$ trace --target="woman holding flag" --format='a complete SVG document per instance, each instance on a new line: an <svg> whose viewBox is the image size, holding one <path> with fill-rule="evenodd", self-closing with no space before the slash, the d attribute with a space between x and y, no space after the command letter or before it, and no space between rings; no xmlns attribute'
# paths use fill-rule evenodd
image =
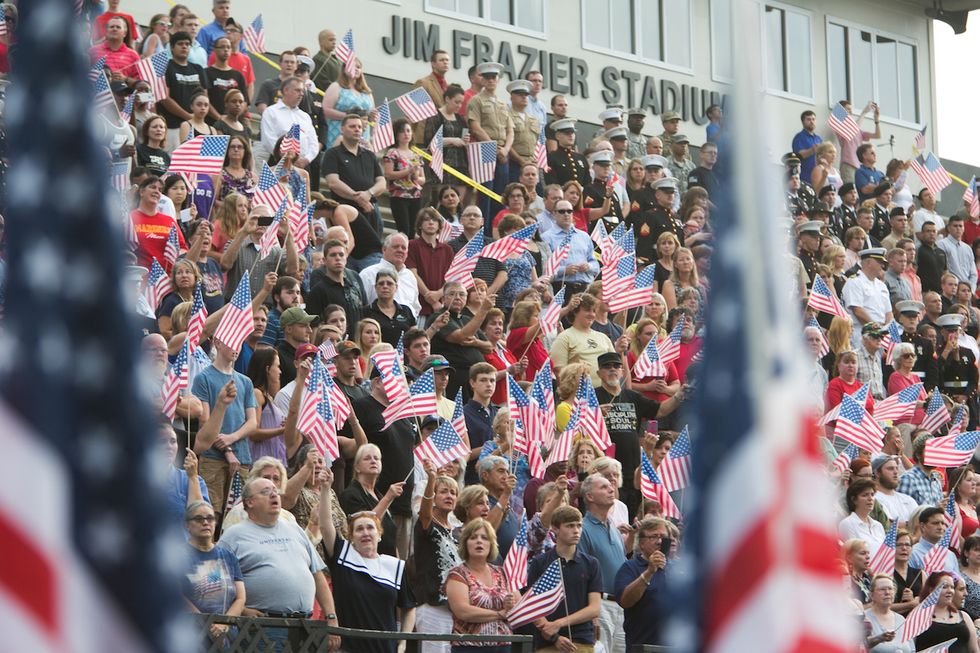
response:
<svg viewBox="0 0 980 653"><path fill-rule="evenodd" d="M517 603L518 595L508 590L508 583L502 568L487 561L499 558L495 530L487 520L478 518L467 523L460 534L459 555L463 562L449 572L445 585L445 591L453 618L453 634L508 635L512 633L506 618L506 613ZM464 653L468 651L487 653L508 653L511 647L507 643L463 646L453 643L452 653Z"/></svg>
<svg viewBox="0 0 980 653"><path fill-rule="evenodd" d="M870 636L866 640L866 646L869 653L913 653L915 649L911 642L902 642L896 641L896 635L900 630L906 619L891 609L896 593L896 587L894 581L890 576L879 574L872 579L871 586L871 605L865 612L865 617L871 628Z"/></svg>
<svg viewBox="0 0 980 653"><path fill-rule="evenodd" d="M928 621L928 627L915 637L915 649L920 651L955 638L955 642L949 647L949 653L980 653L976 631L968 614L955 605L954 600L957 585L962 584L963 580L946 571L932 573L926 581L919 596L921 601L925 601L937 587L942 586L938 599ZM907 620L912 621L911 613Z"/></svg>

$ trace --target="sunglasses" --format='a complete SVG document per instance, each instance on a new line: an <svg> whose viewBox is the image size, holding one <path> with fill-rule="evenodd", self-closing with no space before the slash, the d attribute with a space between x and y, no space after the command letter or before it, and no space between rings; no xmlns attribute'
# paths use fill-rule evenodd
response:
<svg viewBox="0 0 980 653"><path fill-rule="evenodd" d="M574 210L568 209L560 209L555 211L556 213L561 214L572 214Z"/></svg>

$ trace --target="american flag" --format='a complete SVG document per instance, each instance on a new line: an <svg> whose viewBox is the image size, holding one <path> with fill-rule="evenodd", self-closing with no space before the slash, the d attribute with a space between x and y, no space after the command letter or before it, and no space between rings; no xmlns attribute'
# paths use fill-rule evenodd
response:
<svg viewBox="0 0 980 653"><path fill-rule="evenodd" d="M336 42L334 53L343 64L347 77L354 78L356 71L356 55L354 46L352 30L349 28L342 38Z"/></svg>
<svg viewBox="0 0 980 653"><path fill-rule="evenodd" d="M272 222L265 230L260 239L259 246L259 260L263 259L269 255L275 247L279 246L278 236L279 228L290 206L290 202L287 197L280 205L274 217Z"/></svg>
<svg viewBox="0 0 980 653"><path fill-rule="evenodd" d="M188 357L189 349L187 339L184 343L178 353L173 364L168 365L164 380L162 393L163 403L163 412L169 419L173 420L176 413L180 393L187 388L188 374Z"/></svg>
<svg viewBox="0 0 980 653"><path fill-rule="evenodd" d="M893 353L896 345L902 341L901 338L903 331L902 327L893 319L886 327L886 332L881 341L880 347L885 350L885 360L886 364L893 365Z"/></svg>
<svg viewBox="0 0 980 653"><path fill-rule="evenodd" d="M579 427L581 408L581 404L577 403L574 408L564 430L554 443L549 453L546 465L549 466L557 462L563 462L568 460L571 454L575 438L579 431Z"/></svg>
<svg viewBox="0 0 980 653"><path fill-rule="evenodd" d="M330 407L333 414L335 429L339 430L343 427L352 411L352 407L347 396L339 386L334 382L331 371L333 367L332 363L323 362L324 373L322 377L330 402Z"/></svg>
<svg viewBox="0 0 980 653"><path fill-rule="evenodd" d="M229 139L228 135L193 137L176 148L172 154L168 172L184 172L211 175L220 175L222 170Z"/></svg>
<svg viewBox="0 0 980 653"><path fill-rule="evenodd" d="M550 171L547 161L547 150L545 138L545 130L543 124L542 126L535 144L534 155L535 164L546 172Z"/></svg>
<svg viewBox="0 0 980 653"><path fill-rule="evenodd" d="M635 283L636 273L636 262L635 255L623 255L613 260L607 259L602 265L602 298L608 305L617 294L624 291Z"/></svg>
<svg viewBox="0 0 980 653"><path fill-rule="evenodd" d="M110 184L113 190L124 192L129 188L129 160L122 160L122 161L111 163Z"/></svg>
<svg viewBox="0 0 980 653"><path fill-rule="evenodd" d="M241 498L243 488L243 484L240 471L236 471L232 478L227 499L225 503L225 513L231 510L238 502Z"/></svg>
<svg viewBox="0 0 980 653"><path fill-rule="evenodd" d="M89 70L89 78L90 82L94 83L99 75L104 75L106 56L103 56L93 64Z"/></svg>
<svg viewBox="0 0 980 653"><path fill-rule="evenodd" d="M395 350L397 353L399 361L405 362L404 341L404 333L400 334L395 346Z"/></svg>
<svg viewBox="0 0 980 653"><path fill-rule="evenodd" d="M828 117L828 125L842 140L847 141L856 139L862 136L861 130L845 108L838 103L834 107Z"/></svg>
<svg viewBox="0 0 980 653"><path fill-rule="evenodd" d="M977 182L975 174L971 179L964 192L962 200L963 204L968 208L970 216L974 218L980 217L980 196L977 191Z"/></svg>
<svg viewBox="0 0 980 653"><path fill-rule="evenodd" d="M830 346L826 334L820 326L815 317L810 317L807 327L813 327L819 330L821 338L821 347L818 353L818 357L822 358L830 352Z"/></svg>
<svg viewBox="0 0 980 653"><path fill-rule="evenodd" d="M483 247L484 238L482 229L456 254L452 262L445 272L444 279L448 281L457 281L463 283L467 289L473 287L472 273L480 257Z"/></svg>
<svg viewBox="0 0 980 653"><path fill-rule="evenodd" d="M923 559L922 575L926 577L935 572L940 571L944 568L946 558L952 541L953 531L953 527L947 527L942 537L928 550Z"/></svg>
<svg viewBox="0 0 980 653"><path fill-rule="evenodd" d="M967 464L972 458L977 446L980 442L980 431L969 431L962 433L932 438L926 444L924 455L924 463L930 466L946 468L955 467Z"/></svg>
<svg viewBox="0 0 980 653"><path fill-rule="evenodd" d="M583 434L588 435L599 451L605 453L612 445L607 426L589 375L582 375L579 380L579 384L576 396L577 406L580 410L580 423Z"/></svg>
<svg viewBox="0 0 980 653"><path fill-rule="evenodd" d="M239 351L243 342L254 329L253 322L252 299L249 282L249 275L245 274L242 278L231 300L228 304L213 337L235 351Z"/></svg>
<svg viewBox="0 0 980 653"><path fill-rule="evenodd" d="M951 639L918 652L919 653L947 653L952 645L957 642L957 638L953 638Z"/></svg>
<svg viewBox="0 0 980 653"><path fill-rule="evenodd" d="M549 615L557 609L564 599L564 589L560 559L556 559L550 564L542 575L507 614L507 619L513 629Z"/></svg>
<svg viewBox="0 0 980 653"><path fill-rule="evenodd" d="M321 372L323 365L319 358L314 358L313 366L307 376L304 387L297 424L297 428L300 432L311 436L315 432L325 430L325 425L318 409L322 394L319 389L322 377Z"/></svg>
<svg viewBox="0 0 980 653"><path fill-rule="evenodd" d="M190 316L188 320L186 340L192 352L197 348L204 330L205 321L208 314L207 309L203 301L202 289L202 285L199 281L196 285Z"/></svg>
<svg viewBox="0 0 980 653"><path fill-rule="evenodd" d="M570 250L570 242L572 234L570 231L564 239L558 249L553 252L546 262L543 269L543 276L553 279L558 269L567 258ZM599 223L603 222L600 219Z"/></svg>
<svg viewBox="0 0 980 653"><path fill-rule="evenodd" d="M926 188L927 188L936 195L952 182L952 180L940 161L931 151L926 157L921 154L911 160L910 166L921 179Z"/></svg>
<svg viewBox="0 0 980 653"><path fill-rule="evenodd" d="M823 312L843 318L849 318L848 314L837 298L819 275L816 275L808 298L807 306Z"/></svg>
<svg viewBox="0 0 980 653"><path fill-rule="evenodd" d="M608 237L608 235L602 220L597 220L595 225L590 235L592 241L603 250ZM621 224L617 226L622 226L622 222Z"/></svg>
<svg viewBox="0 0 980 653"><path fill-rule="evenodd" d="M7 29L5 13L6 12L0 11L0 37L5 37L8 33Z"/></svg>
<svg viewBox="0 0 980 653"><path fill-rule="evenodd" d="M443 127L442 124L435 133L428 147L431 154L429 165L438 179L442 182L443 178L444 152L443 151L444 146Z"/></svg>
<svg viewBox="0 0 980 653"><path fill-rule="evenodd" d="M448 242L456 238L463 233L463 229L462 225L450 223L447 219L443 219L442 224L438 238L438 242L443 243Z"/></svg>
<svg viewBox="0 0 980 653"><path fill-rule="evenodd" d="M413 452L416 460L421 465L428 459L438 468L465 457L469 454L469 449L451 422L443 421L430 436L423 441Z"/></svg>
<svg viewBox="0 0 980 653"><path fill-rule="evenodd" d="M683 519L680 511L670 495L645 452L641 448L641 477L640 486L641 494L645 499L655 501L659 503L665 516L674 519Z"/></svg>
<svg viewBox="0 0 980 653"><path fill-rule="evenodd" d="M261 13L256 16L256 17L244 30L243 38L246 49L252 53L260 54L265 52L265 36L264 25Z"/></svg>
<svg viewBox="0 0 980 653"><path fill-rule="evenodd" d="M528 427L531 416L531 403L530 399L520 386L514 377L508 373L506 378L508 386L507 405L511 420L515 422L514 450L529 456L531 443Z"/></svg>
<svg viewBox="0 0 980 653"><path fill-rule="evenodd" d="M868 393L869 393L869 383L866 383L849 395L862 406L866 405ZM832 421L836 420L840 410L840 404L838 404L824 415L824 416L817 424L822 426Z"/></svg>
<svg viewBox="0 0 980 653"><path fill-rule="evenodd" d="M158 307L163 298L173 290L170 280L165 271L156 258L154 258L146 281L145 295L150 308L155 311Z"/></svg>
<svg viewBox="0 0 980 653"><path fill-rule="evenodd" d="M722 171L712 220L718 251L745 251L741 243L752 243L752 256L722 256L712 262L711 310L707 314L703 363L689 414L691 431L698 443L698 454L692 461L691 483L685 500L684 569L677 588L669 621L679 636L668 642L676 653L725 653L729 652L780 653L807 650L835 653L853 652L858 646L857 628L848 608L838 566L839 548L834 506L839 501L829 483L819 447L818 430L810 417L807 364L799 334L801 325L797 306L788 300L792 277L786 262L786 233L780 221L777 175L759 174L754 165L765 157L766 141L750 135L767 131L767 105L750 89L757 88L762 64L758 22L745 11L735 11L731 25L743 38L743 47L732 50L738 81L734 84L731 139L732 164ZM737 510L732 510L732 482L742 487ZM758 469L780 468L781 474L765 478ZM778 623L778 637L759 636Z"/></svg>
<svg viewBox="0 0 980 653"><path fill-rule="evenodd" d="M529 551L527 539L527 522L526 515L522 514L521 521L521 527L506 556L503 567L509 591L518 592L527 585L528 577L527 568Z"/></svg>
<svg viewBox="0 0 980 653"><path fill-rule="evenodd" d="M957 435L962 432L964 420L967 416L967 409L965 405L961 405L957 410L950 422L946 435Z"/></svg>
<svg viewBox="0 0 980 653"><path fill-rule="evenodd" d="M129 123L132 115L136 94L135 92L129 95L120 113L121 120L125 123Z"/></svg>
<svg viewBox="0 0 980 653"><path fill-rule="evenodd" d="M437 413L437 408L434 384L434 370L429 369L415 380L409 387L409 398L392 402L383 412L386 422L384 428L387 429L394 420L415 417L423 417Z"/></svg>
<svg viewBox="0 0 980 653"><path fill-rule="evenodd" d="M557 333L560 315L560 312L563 306L565 297L565 286L562 286L557 294L556 293L551 302L546 309L542 311L538 319L541 331L546 334L552 334Z"/></svg>
<svg viewBox="0 0 980 653"><path fill-rule="evenodd" d="M669 450L667 455L660 464L657 471L663 482L666 489L670 492L674 492L686 488L689 484L691 468L692 445L688 427L685 426L678 437Z"/></svg>
<svg viewBox="0 0 980 653"><path fill-rule="evenodd" d="M310 246L310 226L311 208L315 207L315 203L307 204L307 193L305 184L301 184L293 202L291 203L288 218L289 228L298 251L302 253Z"/></svg>
<svg viewBox="0 0 980 653"><path fill-rule="evenodd" d="M19 102L10 94L4 117L11 177L6 190L6 292L0 373L0 430L4 455L12 462L0 495L0 523L4 553L0 600L5 615L2 648L9 651L135 653L189 650L201 636L181 627L182 600L177 583L183 542L170 516L160 465L159 431L141 387L138 331L127 305L120 232L112 217L104 150L94 135L95 113L89 101L88 65L69 2L34 0L18 4L17 60L10 74Z"/></svg>
<svg viewBox="0 0 980 653"><path fill-rule="evenodd" d="M542 443L535 441L530 441L529 443L527 456L529 473L532 477L544 479L546 476L547 467L541 453Z"/></svg>
<svg viewBox="0 0 980 653"><path fill-rule="evenodd" d="M606 301L609 307L609 312L614 313L632 308L642 307L651 302L655 270L655 266L651 265L638 272L634 277L631 283L622 288L622 292L615 295L611 301Z"/></svg>
<svg viewBox="0 0 980 653"><path fill-rule="evenodd" d="M660 345L654 335L642 353L638 357L633 366L633 372L638 378L653 377L663 378L667 376L667 370L662 358L660 350Z"/></svg>
<svg viewBox="0 0 980 653"><path fill-rule="evenodd" d="M835 435L873 453L880 451L883 445L883 432L866 409L864 404L856 402L852 396L845 395L842 400L836 422Z"/></svg>
<svg viewBox="0 0 980 653"><path fill-rule="evenodd" d="M170 59L169 54L165 49L149 57L141 59L138 63L136 68L138 76L149 84L155 102L159 102L168 97L168 90L165 77Z"/></svg>
<svg viewBox="0 0 980 653"><path fill-rule="evenodd" d="M552 383L552 370L550 358L544 362L535 377L530 393L531 404L526 427L529 440L533 443L539 441L549 446L554 437L555 427L555 401Z"/></svg>
<svg viewBox="0 0 980 653"><path fill-rule="evenodd" d="M329 387L332 382L324 364L320 372L320 398L317 409L320 416L319 420L324 426L322 432L318 431L313 434L313 442L319 452L329 465L339 457L339 444L337 436L337 427Z"/></svg>
<svg viewBox="0 0 980 653"><path fill-rule="evenodd" d="M857 446L848 443L840 453L835 458L831 463L831 467L842 473L848 469L851 463L860 452Z"/></svg>
<svg viewBox="0 0 980 653"><path fill-rule="evenodd" d="M902 626L901 632L891 641L901 643L912 640L929 628L932 623L933 614L941 592L945 590L945 584L941 582L930 595L910 612Z"/></svg>
<svg viewBox="0 0 980 653"><path fill-rule="evenodd" d="M894 519L883 543L874 554L869 565L869 574L873 577L878 574L892 575L894 571L896 540L898 520Z"/></svg>
<svg viewBox="0 0 980 653"><path fill-rule="evenodd" d="M252 204L253 208L260 205L264 205L271 208L280 206L287 196L287 189L280 183L278 178L265 161L263 161L256 190Z"/></svg>
<svg viewBox="0 0 980 653"><path fill-rule="evenodd" d="M395 403L409 398L409 391L402 367L402 364L395 350L374 353L370 358L373 364L378 368L389 403Z"/></svg>
<svg viewBox="0 0 980 653"><path fill-rule="evenodd" d="M481 184L492 181L494 177L497 157L497 141L488 141L486 142L474 142L468 143L466 147L468 160L468 164L471 177L474 181Z"/></svg>
<svg viewBox="0 0 980 653"><path fill-rule="evenodd" d="M436 115L437 109L427 91L424 88L418 87L395 99L396 104L410 121L414 123L421 122L428 118Z"/></svg>
<svg viewBox="0 0 980 653"><path fill-rule="evenodd" d="M280 153L284 156L288 153L294 153L299 155L301 150L300 135L301 130L299 123L294 123L284 135L280 144Z"/></svg>
<svg viewBox="0 0 980 653"><path fill-rule="evenodd" d="M163 253L165 268L170 269L176 261L180 253L180 249L176 225L174 222L171 226L165 245Z"/></svg>
<svg viewBox="0 0 980 653"><path fill-rule="evenodd" d="M686 319L685 315L681 314L680 318L674 328L659 344L659 348L661 360L664 363L672 362L678 359L680 355L680 346L682 339L682 334Z"/></svg>
<svg viewBox="0 0 980 653"><path fill-rule="evenodd" d="M528 243L539 227L538 223L534 223L504 237L484 247L480 256L502 262L506 261L511 255L521 253L526 249Z"/></svg>
<svg viewBox="0 0 980 653"><path fill-rule="evenodd" d="M956 492L950 492L945 507L945 517L947 525L951 533L950 541L956 549L960 549L962 543L961 539L963 522L956 499Z"/></svg>
<svg viewBox="0 0 980 653"><path fill-rule="evenodd" d="M876 421L897 420L907 417L914 412L916 403L923 393L923 383L917 383L895 394L889 396L876 404L874 413Z"/></svg>
<svg viewBox="0 0 980 653"><path fill-rule="evenodd" d="M603 268L611 268L624 256L628 253L635 254L635 236L632 229L626 230L622 221L612 232L598 242L600 249L600 262ZM632 247L628 252L626 247Z"/></svg>
<svg viewBox="0 0 980 653"><path fill-rule="evenodd" d="M932 433L936 433L940 427L950 420L950 416L944 402L941 394L938 390L934 390L926 407L926 415L919 427Z"/></svg>
<svg viewBox="0 0 980 653"><path fill-rule="evenodd" d="M387 98L382 104L377 107L378 113L378 121L372 133L371 148L374 152L379 152L386 148L391 146L394 142L394 137L392 127L392 122Z"/></svg>
<svg viewBox="0 0 980 653"><path fill-rule="evenodd" d="M115 101L110 88L108 80L104 74L100 73L96 78L94 82L94 107L98 110L109 108L115 108Z"/></svg>
<svg viewBox="0 0 980 653"><path fill-rule="evenodd" d="M926 150L926 140L925 133L926 135L927 126L924 126L920 131L916 133L913 143L915 149L920 152Z"/></svg>
<svg viewBox="0 0 980 653"><path fill-rule="evenodd" d="M462 388L459 388L455 397L453 414L451 421L452 426L464 441L468 441L468 431L466 426L465 417L463 410L464 405L462 393Z"/></svg>

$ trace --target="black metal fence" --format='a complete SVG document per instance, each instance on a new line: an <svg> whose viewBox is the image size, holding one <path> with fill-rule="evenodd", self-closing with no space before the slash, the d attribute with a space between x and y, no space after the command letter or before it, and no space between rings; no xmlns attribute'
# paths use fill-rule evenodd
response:
<svg viewBox="0 0 980 653"><path fill-rule="evenodd" d="M328 653L328 635L333 634L343 637L382 640L453 641L479 643L509 643L520 647L521 653L532 653L532 636L514 634L505 636L410 633L353 629L331 626L324 622L304 619L280 618L231 617L217 614L196 615L202 634L201 653L257 653L274 651L278 653ZM228 626L227 632L217 637L212 637L210 628L214 625Z"/></svg>

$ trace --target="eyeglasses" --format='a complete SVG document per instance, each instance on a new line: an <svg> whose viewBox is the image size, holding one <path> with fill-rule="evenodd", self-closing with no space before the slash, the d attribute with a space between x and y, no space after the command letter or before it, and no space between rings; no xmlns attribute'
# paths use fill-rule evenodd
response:
<svg viewBox="0 0 980 653"><path fill-rule="evenodd" d="M203 516L205 515L200 515L198 516L192 517L187 521L193 521L199 525L212 524L216 522L216 516L212 515Z"/></svg>
<svg viewBox="0 0 980 653"><path fill-rule="evenodd" d="M912 358L912 359L916 358L916 355L912 353L905 353L900 356L900 358Z"/></svg>
<svg viewBox="0 0 980 653"><path fill-rule="evenodd" d="M557 209L559 210L554 211L559 214L572 214L574 210L570 209Z"/></svg>
<svg viewBox="0 0 980 653"><path fill-rule="evenodd" d="M662 540L668 536L661 534L655 534L645 535L641 534L638 539L647 539Z"/></svg>
<svg viewBox="0 0 980 653"><path fill-rule="evenodd" d="M266 488L255 493L258 495L270 497L274 495L278 495L280 496L284 494L284 493L276 488Z"/></svg>

